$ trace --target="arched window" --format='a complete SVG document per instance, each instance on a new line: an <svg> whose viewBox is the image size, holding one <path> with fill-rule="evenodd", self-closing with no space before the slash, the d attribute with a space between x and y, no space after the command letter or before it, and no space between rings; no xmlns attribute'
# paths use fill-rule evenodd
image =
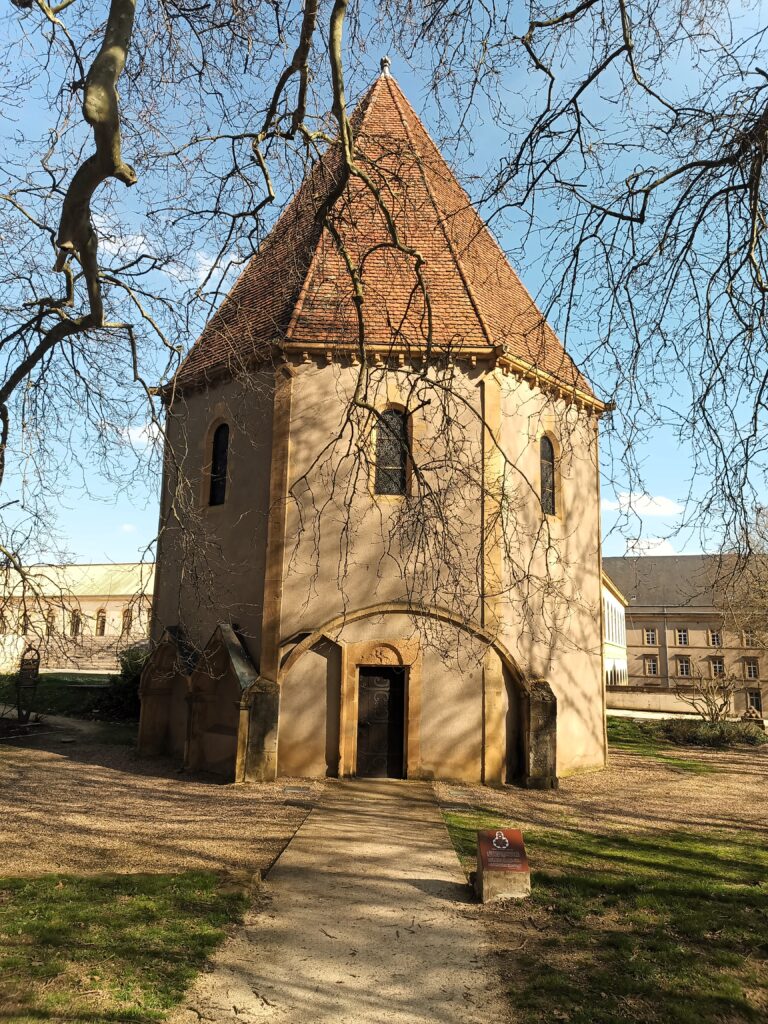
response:
<svg viewBox="0 0 768 1024"><path fill-rule="evenodd" d="M555 463L554 447L549 437L543 436L540 442L541 505L545 515L556 515Z"/></svg>
<svg viewBox="0 0 768 1024"><path fill-rule="evenodd" d="M226 494L229 428L227 423L222 423L216 429L213 435L210 480L209 506L220 505L224 503Z"/></svg>
<svg viewBox="0 0 768 1024"><path fill-rule="evenodd" d="M81 613L77 610L73 610L70 615L70 636L74 638L79 637L82 631L82 620Z"/></svg>
<svg viewBox="0 0 768 1024"><path fill-rule="evenodd" d="M122 634L126 636L130 635L132 627L132 612L129 606L122 611Z"/></svg>
<svg viewBox="0 0 768 1024"><path fill-rule="evenodd" d="M104 609L98 609L96 617L96 625L95 630L96 636L102 637L105 636L106 624L106 613Z"/></svg>
<svg viewBox="0 0 768 1024"><path fill-rule="evenodd" d="M396 409L388 409L381 414L378 421L376 435L375 466L375 480L374 489L376 494L393 495L405 495L407 491L408 445L408 426L406 413Z"/></svg>
<svg viewBox="0 0 768 1024"><path fill-rule="evenodd" d="M54 609L49 609L46 615L46 635L49 637L54 636L56 632L56 613Z"/></svg>

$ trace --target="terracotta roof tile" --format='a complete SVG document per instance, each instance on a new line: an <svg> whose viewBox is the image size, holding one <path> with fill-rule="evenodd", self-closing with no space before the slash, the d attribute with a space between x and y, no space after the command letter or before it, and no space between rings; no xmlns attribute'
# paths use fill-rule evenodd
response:
<svg viewBox="0 0 768 1024"><path fill-rule="evenodd" d="M372 86L353 115L357 160L381 196L394 221L401 242L423 257L423 290L416 279L414 259L394 246L380 206L366 182L352 176L326 214L361 275L364 291L365 344L405 346L414 350L455 351L468 347L486 349L505 344L511 354L565 384L592 393L510 265L393 78L384 75ZM333 146L316 164L183 363L175 381L182 386L230 371L266 353L273 344L347 346L357 343L357 323L350 276L335 240L317 215L340 185L340 152Z"/></svg>

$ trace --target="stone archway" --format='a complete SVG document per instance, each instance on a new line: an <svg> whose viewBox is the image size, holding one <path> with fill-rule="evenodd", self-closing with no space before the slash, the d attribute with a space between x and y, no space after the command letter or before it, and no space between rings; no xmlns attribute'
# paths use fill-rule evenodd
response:
<svg viewBox="0 0 768 1024"><path fill-rule="evenodd" d="M283 680L305 653L324 638L343 647L341 678L341 699L339 749L339 775L354 775L356 758L357 702L357 673L360 665L399 664L408 670L406 749L406 773L410 778L429 777L435 772L423 768L421 755L422 727L422 666L418 641L383 636L357 643L345 643L340 639L345 628L364 619L391 615L424 616L449 624L469 634L487 646L483 667L482 696L482 781L489 785L503 785L514 776L526 786L542 788L556 787L556 699L547 680L528 680L507 649L478 624L461 620L446 609L417 607L395 602L366 607L335 618L315 629L283 642L279 678ZM510 752L510 728L513 717L515 752ZM516 715L510 715L510 693L514 696Z"/></svg>

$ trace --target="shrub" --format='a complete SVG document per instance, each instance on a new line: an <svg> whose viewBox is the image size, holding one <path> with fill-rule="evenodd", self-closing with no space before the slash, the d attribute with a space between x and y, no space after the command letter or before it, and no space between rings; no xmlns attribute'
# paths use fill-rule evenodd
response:
<svg viewBox="0 0 768 1024"><path fill-rule="evenodd" d="M138 688L140 677L149 655L149 646L144 643L137 643L125 648L120 651L118 656L121 670L121 679L125 682L134 685Z"/></svg>
<svg viewBox="0 0 768 1024"><path fill-rule="evenodd" d="M752 723L725 721L715 723L691 720L672 720L662 720L658 724L660 734L671 743L683 745L693 745L722 748L740 744L755 746L768 743L768 736L757 726Z"/></svg>
<svg viewBox="0 0 768 1024"><path fill-rule="evenodd" d="M148 645L144 644L136 644L119 651L120 675L112 678L108 690L100 697L98 715L99 719L124 720L138 720L140 710L139 685L141 674L149 653Z"/></svg>

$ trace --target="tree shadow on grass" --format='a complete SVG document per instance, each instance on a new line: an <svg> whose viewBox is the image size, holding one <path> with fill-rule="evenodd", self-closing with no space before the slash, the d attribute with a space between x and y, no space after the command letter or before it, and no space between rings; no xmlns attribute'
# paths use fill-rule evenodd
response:
<svg viewBox="0 0 768 1024"><path fill-rule="evenodd" d="M524 1022L565 1020L578 1024L657 1020L677 1024L702 1024L763 1019L768 1002L768 855L758 831L676 830L663 833L632 832L603 834L569 827L527 830L526 842L532 867L533 894L530 903L499 905L488 916L500 949L522 939L519 952L505 965L512 1002ZM475 816L447 815L450 830L465 865L472 862L475 828L504 824L497 811L483 807Z"/></svg>
<svg viewBox="0 0 768 1024"><path fill-rule="evenodd" d="M227 925L241 918L246 905L246 895L222 884L222 876L200 871L175 875L149 874L87 876L47 875L34 878L0 878L0 931L5 935L0 958L0 1021L51 1020L98 1024L127 1019L145 1024L162 1019L165 1010L178 1002L189 983L224 938Z"/></svg>

